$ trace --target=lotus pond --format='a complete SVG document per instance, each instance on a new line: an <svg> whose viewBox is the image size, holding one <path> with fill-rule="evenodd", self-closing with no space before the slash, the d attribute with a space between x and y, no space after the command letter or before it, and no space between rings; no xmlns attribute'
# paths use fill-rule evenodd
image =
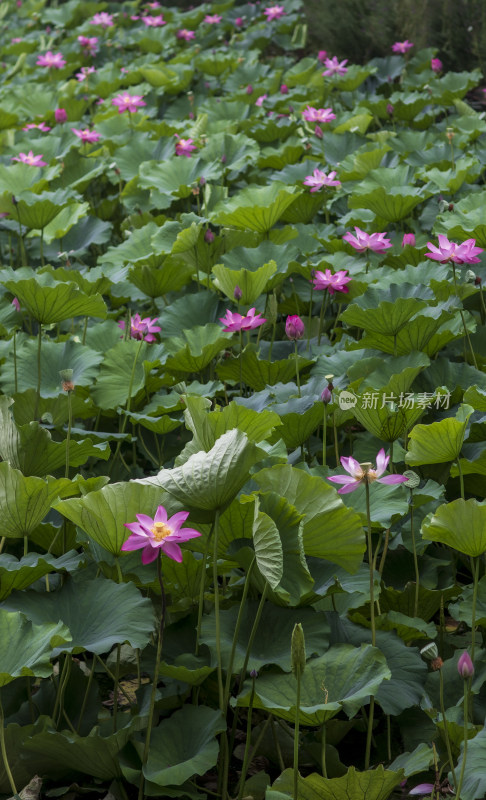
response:
<svg viewBox="0 0 486 800"><path fill-rule="evenodd" d="M447 73L436 51L390 41L390 56L358 66L331 53L306 51L306 23L299 0L276 5L219 3L182 11L155 3L7 2L1 3L0 170L0 793L23 798L167 798L384 800L411 796L481 800L486 794L486 310L484 292L486 130L479 71Z"/></svg>

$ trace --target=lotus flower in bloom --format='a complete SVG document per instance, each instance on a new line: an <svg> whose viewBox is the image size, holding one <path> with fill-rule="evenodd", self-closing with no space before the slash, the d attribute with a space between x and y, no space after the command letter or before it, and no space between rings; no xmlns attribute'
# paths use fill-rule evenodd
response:
<svg viewBox="0 0 486 800"><path fill-rule="evenodd" d="M392 46L392 52L404 54L415 45L407 40L406 40L402 42L395 42Z"/></svg>
<svg viewBox="0 0 486 800"><path fill-rule="evenodd" d="M263 13L267 17L267 21L275 20L281 18L286 13L284 7L279 5L275 5L265 9Z"/></svg>
<svg viewBox="0 0 486 800"><path fill-rule="evenodd" d="M481 260L477 257L479 253L483 252L483 249L475 246L476 239L469 239L461 244L457 244L449 241L445 235L438 234L439 248L428 241L427 245L432 250L424 255L441 263L446 263L450 262L458 264L468 263L477 263Z"/></svg>
<svg viewBox="0 0 486 800"><path fill-rule="evenodd" d="M197 150L197 146L193 145L193 139L184 139L180 138L176 144L175 149L176 155L181 156L191 157L191 153Z"/></svg>
<svg viewBox="0 0 486 800"><path fill-rule="evenodd" d="M402 248L408 245L414 247L416 243L415 236L413 233L403 234L402 244Z"/></svg>
<svg viewBox="0 0 486 800"><path fill-rule="evenodd" d="M152 342L156 340L156 338L153 334L161 331L160 327L154 324L158 321L157 318L151 319L149 317L142 319L137 312L131 319L131 325L130 334L131 338L148 342ZM125 321L121 319L118 323L118 327L123 330L125 329Z"/></svg>
<svg viewBox="0 0 486 800"><path fill-rule="evenodd" d="M189 41L195 38L195 32L187 29L181 29L177 31L177 38L182 39L186 40L184 41Z"/></svg>
<svg viewBox="0 0 486 800"><path fill-rule="evenodd" d="M105 29L113 26L114 24L113 19L113 15L106 12L99 12L94 15L90 23L94 25L99 25Z"/></svg>
<svg viewBox="0 0 486 800"><path fill-rule="evenodd" d="M88 75L96 72L96 70L94 66L89 66L91 67L81 67L80 72L76 73L76 77L79 82L81 82L88 79Z"/></svg>
<svg viewBox="0 0 486 800"><path fill-rule="evenodd" d="M316 271L313 281L315 290L321 290L328 289L330 296L336 292L346 293L349 291L347 285L351 280L346 270L341 270L332 275L330 269L326 269L325 272L320 271Z"/></svg>
<svg viewBox="0 0 486 800"><path fill-rule="evenodd" d="M409 795L426 795L430 796L434 789L434 784L430 783L424 783L416 786L410 790Z"/></svg>
<svg viewBox="0 0 486 800"><path fill-rule="evenodd" d="M368 234L355 226L355 230L356 236L348 232L343 236L343 240L346 241L359 252L366 252L367 250L371 250L379 254L385 254L386 250L392 246L391 241L385 238L388 233L378 233Z"/></svg>
<svg viewBox="0 0 486 800"><path fill-rule="evenodd" d="M22 130L25 131L33 129L37 129L43 132L47 132L51 130L51 128L47 126L46 126L44 122L39 122L41 123L30 123L23 127Z"/></svg>
<svg viewBox="0 0 486 800"><path fill-rule="evenodd" d="M311 186L310 193L313 193L318 191L325 186L340 186L341 184L340 180L335 180L336 171L332 171L327 175L323 170L315 169L312 176L306 176L303 182L304 186Z"/></svg>
<svg viewBox="0 0 486 800"><path fill-rule="evenodd" d="M314 122L325 123L330 121L337 118L336 117L331 108L327 108L317 109L313 107L308 106L302 113L305 120L310 122Z"/></svg>
<svg viewBox="0 0 486 800"><path fill-rule="evenodd" d="M166 22L163 18L163 15L152 16L142 16L141 18L144 24L148 27L160 27L166 24Z"/></svg>
<svg viewBox="0 0 486 800"><path fill-rule="evenodd" d="M431 69L435 72L439 72L443 69L443 65L440 59L436 58L432 58L431 61Z"/></svg>
<svg viewBox="0 0 486 800"><path fill-rule="evenodd" d="M342 75L346 74L348 70L345 66L348 62L348 58L340 62L335 55L332 59L326 58L324 62L326 69L322 74L324 76Z"/></svg>
<svg viewBox="0 0 486 800"><path fill-rule="evenodd" d="M304 324L301 318L297 315L291 315L287 317L285 329L287 337L291 340L297 340L302 338L304 334L305 328Z"/></svg>
<svg viewBox="0 0 486 800"><path fill-rule="evenodd" d="M222 21L222 16L217 14L212 15L208 14L207 14L204 19L203 21L208 24L216 24Z"/></svg>
<svg viewBox="0 0 486 800"><path fill-rule="evenodd" d="M141 95L132 95L127 92L123 92L112 99L112 105L118 106L118 112L121 113L128 111L132 113L136 112L139 108L146 105Z"/></svg>
<svg viewBox="0 0 486 800"><path fill-rule="evenodd" d="M255 306L248 311L247 316L242 316L241 314L227 310L225 316L219 320L227 327L222 328L224 332L234 332L242 330L250 330L258 327L266 322L266 319L261 317L261 313L255 313L256 311Z"/></svg>
<svg viewBox="0 0 486 800"><path fill-rule="evenodd" d="M261 107L262 106L265 99L267 99L268 95L266 94L262 94L264 95L259 96L256 101L255 104L256 106Z"/></svg>
<svg viewBox="0 0 486 800"><path fill-rule="evenodd" d="M13 161L24 163L29 165L38 167L47 166L47 162L42 161L43 155L34 155L31 149L28 154L22 153L24 152L19 153L18 157L12 157Z"/></svg>
<svg viewBox="0 0 486 800"><path fill-rule="evenodd" d="M189 515L189 512L181 511L168 518L166 510L163 506L159 506L153 519L144 514L136 514L138 522L124 524L132 532L120 549L126 552L142 549L142 564L148 564L157 559L160 549L165 555L178 562L182 562L183 558L179 544L201 535L197 530L181 527Z"/></svg>
<svg viewBox="0 0 486 800"><path fill-rule="evenodd" d="M372 465L369 463L361 464L352 457L341 457L340 461L343 467L349 474L348 476L341 475L329 477L328 480L335 483L342 484L342 487L337 492L341 494L349 493L357 489L359 485L376 481L380 483L391 485L405 482L409 479L402 475L391 474L383 478L381 476L385 471L389 461L390 457L385 455L383 447L376 456L376 469L372 469Z"/></svg>
<svg viewBox="0 0 486 800"><path fill-rule="evenodd" d="M88 37L81 35L77 37L78 41L81 46L87 53L91 55L95 55L97 51L98 47L98 37Z"/></svg>
<svg viewBox="0 0 486 800"><path fill-rule="evenodd" d="M82 130L73 128L72 130L74 134L84 142L88 143L92 143L97 142L101 138L100 134L92 130L86 129Z"/></svg>
<svg viewBox="0 0 486 800"><path fill-rule="evenodd" d="M466 650L460 657L457 664L457 668L460 676L465 679L471 678L474 674L475 670L472 660L468 652Z"/></svg>
<svg viewBox="0 0 486 800"><path fill-rule="evenodd" d="M40 55L36 61L36 65L45 67L50 68L54 68L58 69L62 68L66 65L66 61L63 57L62 53L54 53L48 50L44 55Z"/></svg>

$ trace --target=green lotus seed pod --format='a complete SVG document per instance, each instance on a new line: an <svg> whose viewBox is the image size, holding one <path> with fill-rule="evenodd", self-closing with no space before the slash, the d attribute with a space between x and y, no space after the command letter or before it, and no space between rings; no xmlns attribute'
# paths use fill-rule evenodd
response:
<svg viewBox="0 0 486 800"><path fill-rule="evenodd" d="M305 641L304 632L301 623L296 623L292 632L291 647L291 661L292 671L295 676L298 672L300 675L304 672L306 662Z"/></svg>
<svg viewBox="0 0 486 800"><path fill-rule="evenodd" d="M62 382L68 382L72 381L73 374L73 370L71 369L64 369L59 372L60 377Z"/></svg>
<svg viewBox="0 0 486 800"><path fill-rule="evenodd" d="M404 484L407 488L412 489L417 488L420 483L420 477L414 471L410 470L403 471L403 476L407 478L406 484Z"/></svg>
<svg viewBox="0 0 486 800"><path fill-rule="evenodd" d="M433 642L431 642L426 645L420 650L420 654L425 660L430 661L435 660L438 656L438 650L437 645Z"/></svg>

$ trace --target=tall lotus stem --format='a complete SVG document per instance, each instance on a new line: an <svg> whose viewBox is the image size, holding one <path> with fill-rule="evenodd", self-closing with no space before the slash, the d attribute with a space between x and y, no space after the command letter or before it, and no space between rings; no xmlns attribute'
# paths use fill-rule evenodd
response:
<svg viewBox="0 0 486 800"><path fill-rule="evenodd" d="M5 739L4 716L3 706L0 699L0 750L5 771L14 797L18 797L18 793L9 764L7 756Z"/></svg>
<svg viewBox="0 0 486 800"><path fill-rule="evenodd" d="M369 482L365 479L366 502L367 524L367 542L370 577L370 608L371 640L372 646L376 647L375 611L374 590L374 576L373 563L372 540L371 526L370 497ZM368 725L365 756L365 770L369 769L374 712L374 696L371 696L368 720ZM360 464L364 471L371 468L371 463Z"/></svg>
<svg viewBox="0 0 486 800"><path fill-rule="evenodd" d="M466 339L467 340L473 363L475 368L478 369L478 367L474 351L466 325L464 314L462 308L460 308L459 311L461 318ZM457 298L461 302L458 291L457 280L456 276L455 263L452 261L453 276L455 291Z"/></svg>
<svg viewBox="0 0 486 800"><path fill-rule="evenodd" d="M296 379L298 392L298 396L300 399L301 395L300 375L299 372L299 365L298 358L299 360L298 351L298 347L296 339L294 343L295 347L295 355L296 375Z"/></svg>
<svg viewBox="0 0 486 800"><path fill-rule="evenodd" d="M38 326L38 336L37 359L37 390L35 406L34 411L34 420L38 419L37 418L38 412L41 396L41 355L42 333L42 325L39 321Z"/></svg>
<svg viewBox="0 0 486 800"><path fill-rule="evenodd" d="M404 476L408 479L406 484L410 492L409 498L410 518L410 523L412 544L415 576L415 587L414 610L414 617L418 616L419 593L420 585L420 578L417 554L415 537L414 524L413 490L419 485L420 480L417 474L411 470L404 472Z"/></svg>
<svg viewBox="0 0 486 800"><path fill-rule="evenodd" d="M213 573L214 595L215 626L216 640L217 675L218 683L218 692L220 709L224 714L224 691L222 669L221 642L220 619L219 601L218 572L217 566L218 560L218 539L219 517L219 508L215 514L214 527L213 550Z"/></svg>
<svg viewBox="0 0 486 800"><path fill-rule="evenodd" d="M300 711L301 677L305 668L306 661L305 642L303 629L301 624L297 623L294 627L292 635L291 646L291 659L292 671L296 679L297 684L296 697L296 710L294 734L293 778L293 800L299 800L298 793L299 763L299 735Z"/></svg>
<svg viewBox="0 0 486 800"><path fill-rule="evenodd" d="M322 301L321 306L319 321L318 338L318 345L320 345L321 341L322 334L323 322L325 314L329 300L329 293L326 291Z"/></svg>
<svg viewBox="0 0 486 800"><path fill-rule="evenodd" d="M476 612L479 577L479 571L480 565L479 558L471 558L471 567L473 578L472 614L471 627L472 631L471 652L471 659L474 663L475 651L476 627Z"/></svg>
<svg viewBox="0 0 486 800"><path fill-rule="evenodd" d="M255 670L252 670L250 674L252 679L252 686L248 709L247 720L246 737L244 755L237 800L242 800L243 796L246 777L250 760L251 744L251 731L252 715L255 692L255 683L259 673Z"/></svg>

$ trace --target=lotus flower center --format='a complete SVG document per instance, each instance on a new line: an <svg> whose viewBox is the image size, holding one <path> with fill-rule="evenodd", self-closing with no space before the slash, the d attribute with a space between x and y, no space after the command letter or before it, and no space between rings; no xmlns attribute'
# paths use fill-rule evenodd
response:
<svg viewBox="0 0 486 800"><path fill-rule="evenodd" d="M166 523L160 522L155 522L152 528L150 529L154 538L157 542L161 541L171 534L172 532L170 528Z"/></svg>
<svg viewBox="0 0 486 800"><path fill-rule="evenodd" d="M360 475L359 480L362 480L368 484L376 480L377 478L376 470L372 469L372 462L364 462L360 464L362 474Z"/></svg>

